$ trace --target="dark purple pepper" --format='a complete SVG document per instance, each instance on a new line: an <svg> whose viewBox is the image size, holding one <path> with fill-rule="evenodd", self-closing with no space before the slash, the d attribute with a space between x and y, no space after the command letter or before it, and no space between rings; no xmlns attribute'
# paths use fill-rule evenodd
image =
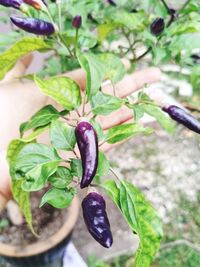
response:
<svg viewBox="0 0 200 267"><path fill-rule="evenodd" d="M44 35L49 36L47 35L52 35L55 31L53 24L50 23L42 20L31 18L30 18L12 17L10 19L16 26L30 33L36 34L39 35Z"/></svg>
<svg viewBox="0 0 200 267"><path fill-rule="evenodd" d="M77 29L79 29L81 27L82 23L82 17L78 15L74 17L72 21L72 26Z"/></svg>
<svg viewBox="0 0 200 267"><path fill-rule="evenodd" d="M200 63L200 55L194 54L192 54L191 57L193 61L193 63L197 64Z"/></svg>
<svg viewBox="0 0 200 267"><path fill-rule="evenodd" d="M2 5L6 7L12 7L16 9L20 9L20 7L23 2L23 0L0 0L0 5Z"/></svg>
<svg viewBox="0 0 200 267"><path fill-rule="evenodd" d="M91 192L93 193L90 193L83 199L82 204L83 215L85 223L89 232L97 242L101 244L103 247L110 248L113 242L113 240L109 222L106 211L106 206L104 198L99 194L95 192Z"/></svg>
<svg viewBox="0 0 200 267"><path fill-rule="evenodd" d="M108 3L113 6L117 6L117 4L112 0L107 0Z"/></svg>
<svg viewBox="0 0 200 267"><path fill-rule="evenodd" d="M167 112L173 120L177 121L178 123L182 124L186 127L195 132L200 134L200 122L190 114L184 110L174 105L169 105L171 106L163 107L163 111Z"/></svg>
<svg viewBox="0 0 200 267"><path fill-rule="evenodd" d="M152 23L150 27L151 33L156 36L159 36L163 31L165 27L165 24L164 19L160 18L156 18Z"/></svg>
<svg viewBox="0 0 200 267"><path fill-rule="evenodd" d="M80 187L83 188L87 187L92 181L96 173L98 164L98 144L97 135L94 129L91 124L85 121L80 121L82 122L79 122L75 130L75 133L78 146L81 156L83 173L81 181Z"/></svg>

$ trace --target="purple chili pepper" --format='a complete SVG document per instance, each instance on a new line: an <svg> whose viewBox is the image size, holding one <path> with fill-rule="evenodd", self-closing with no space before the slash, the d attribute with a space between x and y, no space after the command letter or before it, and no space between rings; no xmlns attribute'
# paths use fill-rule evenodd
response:
<svg viewBox="0 0 200 267"><path fill-rule="evenodd" d="M93 193L90 193L83 199L82 204L83 215L85 223L89 232L97 242L99 242L103 247L110 248L113 242L113 240L109 222L106 211L106 206L104 198L99 194L95 192L91 192Z"/></svg>
<svg viewBox="0 0 200 267"><path fill-rule="evenodd" d="M82 17L78 15L74 17L72 21L72 26L77 29L79 29L81 27L82 23Z"/></svg>
<svg viewBox="0 0 200 267"><path fill-rule="evenodd" d="M30 33L36 34L39 35L44 35L49 36L47 35L52 35L55 31L53 24L50 23L42 20L31 18L30 18L12 17L10 19L16 26Z"/></svg>
<svg viewBox="0 0 200 267"><path fill-rule="evenodd" d="M87 187L90 184L96 173L98 164L98 144L97 135L92 125L86 121L83 121L79 122L75 130L75 133L78 146L81 156L83 173L82 176L80 187L83 188Z"/></svg>
<svg viewBox="0 0 200 267"><path fill-rule="evenodd" d="M171 106L163 107L163 111L167 112L173 120L177 121L178 123L182 124L186 127L195 132L200 134L200 122L190 114L184 110L174 105L169 105Z"/></svg>
<svg viewBox="0 0 200 267"><path fill-rule="evenodd" d="M2 5L6 7L12 7L16 9L20 9L20 7L23 2L23 0L0 0L0 5Z"/></svg>
<svg viewBox="0 0 200 267"><path fill-rule="evenodd" d="M165 27L165 23L163 18L156 18L152 23L150 27L151 33L156 36L159 36L163 31Z"/></svg>

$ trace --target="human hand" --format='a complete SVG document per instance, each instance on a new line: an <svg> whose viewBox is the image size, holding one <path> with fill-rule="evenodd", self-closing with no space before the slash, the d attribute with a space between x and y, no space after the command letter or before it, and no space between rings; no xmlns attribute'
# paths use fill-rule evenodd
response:
<svg viewBox="0 0 200 267"><path fill-rule="evenodd" d="M11 198L9 168L6 159L6 149L9 143L13 139L18 138L19 134L19 127L22 122L29 120L30 117L43 106L50 103L57 106L52 100L45 96L38 90L33 82L21 82L13 78L24 74L31 61L31 57L27 57L21 61L20 61L1 84L0 95L0 119L1 123L0 140L0 174L1 176L0 191L4 197L8 199ZM135 72L134 74L126 75L123 80L118 83L115 87L115 91L117 96L122 98L127 96L141 88L146 84L152 83L158 81L160 78L160 71L156 68L147 68L147 69ZM125 107L107 116L98 116L97 119L104 130L106 130L115 125L123 123L129 120L133 117L132 111ZM80 86L81 90L84 90L85 86L85 75L84 71L79 69L68 73L65 75L75 80ZM112 94L112 87L108 85L101 88L104 92ZM105 143L102 148L105 152L112 147ZM74 116L72 112L72 116Z"/></svg>

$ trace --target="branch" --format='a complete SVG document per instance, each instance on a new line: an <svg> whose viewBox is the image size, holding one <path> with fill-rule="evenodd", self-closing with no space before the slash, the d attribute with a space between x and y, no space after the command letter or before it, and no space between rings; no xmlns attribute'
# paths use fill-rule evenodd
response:
<svg viewBox="0 0 200 267"><path fill-rule="evenodd" d="M170 15L170 12L171 14L170 9L166 2L164 1L166 0L161 0L161 1L167 10Z"/></svg>
<svg viewBox="0 0 200 267"><path fill-rule="evenodd" d="M177 239L179 240L174 240L176 241L169 242L160 246L162 247L160 248L161 250L165 249L169 249L175 246L180 245L185 245L199 252L200 252L200 246L198 244L194 244L191 242L185 239Z"/></svg>

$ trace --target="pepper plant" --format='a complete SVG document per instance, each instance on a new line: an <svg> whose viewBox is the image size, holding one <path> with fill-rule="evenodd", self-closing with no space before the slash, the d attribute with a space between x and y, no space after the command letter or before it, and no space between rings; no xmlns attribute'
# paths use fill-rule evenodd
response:
<svg viewBox="0 0 200 267"><path fill-rule="evenodd" d="M23 33L23 37L0 55L0 78L3 79L6 74L20 58L34 51L44 52L51 51L47 64L56 66L52 70L22 77L32 79L43 94L53 99L61 107L60 111L51 105L45 106L32 116L30 120L22 123L19 130L20 138L13 140L8 147L7 155L12 179L12 190L13 196L18 203L33 233L32 220L29 197L31 192L46 188L46 192L41 199L41 206L48 203L56 208L64 208L70 205L77 191L77 185L83 188L88 187L88 194L82 202L83 214L87 228L92 235L101 245L109 248L112 244L112 227L109 222L109 210L106 214L105 201L98 191L99 186L112 200L120 210L122 215L133 232L139 236L140 244L135 256L135 267L149 267L158 249L163 235L161 222L156 211L137 188L123 177L119 177L101 149L103 143L114 144L139 134L146 135L153 133L153 129L143 125L138 121L146 114L154 117L167 132L171 133L176 129L173 120L200 134L200 126L198 121L185 111L175 106L161 107L142 91L137 96L120 99L115 94L115 84L124 78L126 73L134 71L142 59L146 58L145 65L156 65L171 62L190 67L193 63L192 54L195 48L200 48L200 36L195 34L200 31L199 6L199 0L187 0L180 9L175 10L163 0L122 1L84 0L59 0L55 2L48 2L40 0L0 0L0 4L7 8L15 8L15 15L11 15L11 21ZM99 115L106 116L122 107L125 106L132 110L133 122L114 126L105 133L95 118ZM86 75L86 91L81 92L79 85L73 80L60 74L76 68L82 68ZM102 84L104 80L109 80L113 90L113 95L102 92ZM38 143L38 137L45 132L49 133L50 145ZM121 59L126 58L131 62L131 67L126 71ZM113 172L115 179L101 179ZM66 157L64 152L70 152L74 156ZM91 111L87 112L87 105L91 106ZM76 114L72 120L72 112ZM77 146L81 156L77 152Z"/></svg>

